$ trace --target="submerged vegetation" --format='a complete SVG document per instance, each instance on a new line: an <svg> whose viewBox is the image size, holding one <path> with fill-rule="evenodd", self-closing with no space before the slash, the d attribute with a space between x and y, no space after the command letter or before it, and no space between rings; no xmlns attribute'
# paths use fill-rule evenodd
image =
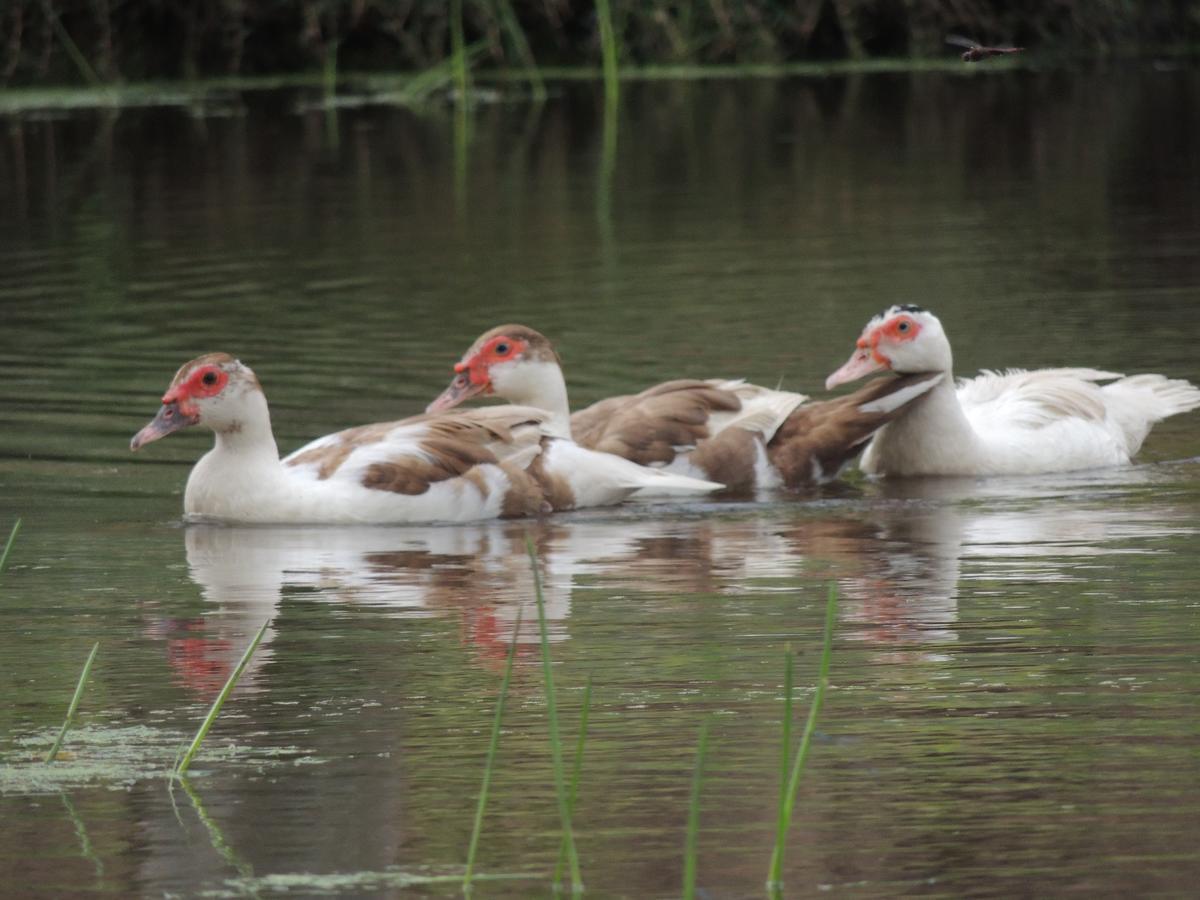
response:
<svg viewBox="0 0 1200 900"><path fill-rule="evenodd" d="M530 69L540 66L687 64L775 63L793 60L944 55L944 35L958 31L978 38L1090 55L1194 45L1200 38L1200 0L1134 3L1106 0L1014 5L997 0L736 0L730 2L641 0L306 0L151 3L119 3L112 0L7 0L0 11L0 83L21 84L136 80L319 71L331 80L339 70L426 70L454 56L462 63L466 46L478 46L489 66Z"/></svg>

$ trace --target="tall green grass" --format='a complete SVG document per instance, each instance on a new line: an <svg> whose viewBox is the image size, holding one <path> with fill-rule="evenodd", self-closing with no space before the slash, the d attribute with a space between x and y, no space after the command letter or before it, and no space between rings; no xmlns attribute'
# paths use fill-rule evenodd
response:
<svg viewBox="0 0 1200 900"><path fill-rule="evenodd" d="M583 889L580 867L572 824L572 813L567 793L553 674L546 621L541 577L535 549L531 538L526 534L525 542L532 569L538 615L541 651L548 724L557 799L561 822L562 836L565 843L573 893L581 893Z"/></svg>
<svg viewBox="0 0 1200 900"><path fill-rule="evenodd" d="M483 823L494 765L499 742L502 719L511 679L522 618L521 610L519 608L508 650L504 672L496 704L488 750L485 762L484 773L475 815L473 829L468 848L467 861L462 885L464 893L470 892L476 854Z"/></svg>
<svg viewBox="0 0 1200 900"><path fill-rule="evenodd" d="M568 790L568 809L573 819L582 771L583 757L586 743L592 692L592 680L589 675L586 683L581 708L579 730L577 738L571 779ZM560 847L553 880L555 890L560 890L566 861L566 844L565 836L560 841Z"/></svg>
<svg viewBox="0 0 1200 900"><path fill-rule="evenodd" d="M173 773L175 777L181 778L185 775L209 730L219 714L226 699L238 682L243 672L271 622L271 619L267 619L252 640L216 698L188 748L176 766Z"/></svg>
<svg viewBox="0 0 1200 900"><path fill-rule="evenodd" d="M606 100L609 105L615 105L619 97L618 48L610 0L596 0L596 10L600 33Z"/></svg>
<svg viewBox="0 0 1200 900"><path fill-rule="evenodd" d="M523 64L527 72L533 98L537 102L543 101L547 94L543 77L527 38L510 0L493 0L497 16Z"/></svg>
<svg viewBox="0 0 1200 900"><path fill-rule="evenodd" d="M85 689L86 683L99 648L100 642L95 642L81 673L64 721L56 740L44 758L44 762L49 763L55 759L65 739L68 730L72 723L79 704Z"/></svg>
<svg viewBox="0 0 1200 900"><path fill-rule="evenodd" d="M807 759L815 726L827 687L832 649L832 638L837 612L837 587L831 584L828 592L822 650L817 683L799 746L792 760L789 775L786 762L781 773L776 839L771 859L767 883L768 891L777 892L782 889L782 868L787 834L789 830L801 779ZM785 739L790 739L792 658L789 650L785 667L785 715L783 727ZM790 748L785 742L784 755L786 760Z"/></svg>
<svg viewBox="0 0 1200 900"><path fill-rule="evenodd" d="M18 518L15 522L12 528L3 550L0 554L0 574L4 571L9 555L21 526L22 519Z"/></svg>
<svg viewBox="0 0 1200 900"><path fill-rule="evenodd" d="M670 0L515 2L511 0L452 0L448 3L332 0L275 0L271 2L147 3L74 0L7 0L0 4L0 80L21 83L132 81L327 70L422 71L460 53L467 39L482 40L495 67L524 67L538 92L536 56L564 66L591 66L599 41L606 82L615 86L618 60L641 65L758 65L833 58L951 57L941 41L948 32L964 32L987 42L1015 41L1053 53L1102 56L1163 51L1194 55L1200 28L1200 1L1137 3L1130 0L1065 0L1043 4L926 0L885 3L798 3L793 0L716 0L682 3ZM204 15L163 15L163 9L202 8ZM14 27L9 8L24 12L25 25ZM321 20L315 36L311 27L314 11Z"/></svg>
<svg viewBox="0 0 1200 900"><path fill-rule="evenodd" d="M708 744L709 720L705 719L702 723L697 744L696 757L691 789L685 842L683 890L682 895L685 900L693 900L695 893L700 806L700 798Z"/></svg>
<svg viewBox="0 0 1200 900"><path fill-rule="evenodd" d="M451 57L455 83L458 96L458 103L466 105L469 101L469 77L466 54L466 46L463 22L463 0L450 0L450 13Z"/></svg>

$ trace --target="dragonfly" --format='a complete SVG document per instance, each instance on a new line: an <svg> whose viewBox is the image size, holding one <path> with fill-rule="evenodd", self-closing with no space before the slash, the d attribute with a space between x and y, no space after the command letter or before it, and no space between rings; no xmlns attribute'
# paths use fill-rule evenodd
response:
<svg viewBox="0 0 1200 900"><path fill-rule="evenodd" d="M994 47L982 46L977 42L958 35L950 35L945 38L946 43L956 46L966 48L961 57L964 62L976 62L993 56L1016 53L1022 51L1023 47Z"/></svg>

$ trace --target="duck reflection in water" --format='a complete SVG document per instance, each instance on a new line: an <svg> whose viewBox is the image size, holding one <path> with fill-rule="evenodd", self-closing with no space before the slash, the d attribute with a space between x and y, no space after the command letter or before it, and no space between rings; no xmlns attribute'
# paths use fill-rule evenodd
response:
<svg viewBox="0 0 1200 900"><path fill-rule="evenodd" d="M502 523L424 528L239 528L195 524L185 530L188 570L215 612L191 620L170 620L157 630L167 635L167 651L178 678L199 694L218 690L260 623L276 614L286 592L390 618L458 617L462 641L480 665L500 670L519 614L518 654L536 657L539 640L533 578L524 538L528 532L538 554L550 641L565 641L573 604L588 596L611 604L644 597L677 628L693 601L722 597L740 601L727 615L781 615L781 594L815 608L827 583L837 583L841 596L839 637L885 648L933 652L958 638L959 596L963 580L1046 584L1077 579L1080 559L1104 556L1115 540L1126 546L1133 536L1157 537L1184 527L1161 502L1138 504L1139 492L1153 487L1154 467L1025 479L898 479L869 485L849 498L820 504L780 503L727 508L733 514L695 518L576 514L535 524ZM244 678L252 684L271 658L276 624L267 633ZM788 640L796 628L794 617L762 622Z"/></svg>

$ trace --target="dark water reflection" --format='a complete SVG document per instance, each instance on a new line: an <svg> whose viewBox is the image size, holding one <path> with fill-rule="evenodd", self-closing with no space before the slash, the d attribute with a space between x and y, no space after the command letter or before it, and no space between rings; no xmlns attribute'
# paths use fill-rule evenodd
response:
<svg viewBox="0 0 1200 900"><path fill-rule="evenodd" d="M565 87L543 108L504 102L476 110L468 145L449 114L369 106L326 115L296 94L241 94L175 107L0 117L0 530L20 514L26 525L0 587L0 816L0 884L52 897L99 889L120 895L226 890L229 878L310 873L365 877L348 895L401 895L380 872L453 872L462 863L503 656L520 613L517 671L482 852L483 871L535 873L535 881L487 886L488 896L541 892L557 846L525 533L540 554L564 720L573 731L587 676L596 692L579 805L580 845L587 882L599 896L676 894L695 738L705 713L713 720L699 881L714 897L758 894L772 841L784 646L797 651L800 707L814 676L826 585L841 594L833 681L793 832L786 879L798 897L827 886L861 896L1184 893L1200 878L1196 679L1200 417L1166 422L1131 469L1045 478L849 483L750 503L645 505L522 523L436 528L179 528L185 472L209 438L179 435L132 460L125 449L179 362L203 350L228 349L253 364L267 389L282 449L338 427L415 412L437 393L466 342L498 320L529 320L557 338L577 404L677 375L738 375L814 393L873 311L893 301L923 302L944 318L961 368L1075 364L1199 379L1200 186L1197 73L1144 69L1087 74L884 75L845 79L628 85L614 130L592 85ZM134 775L28 781L94 639L103 642L73 748L83 762L107 739L151 750ZM177 814L160 776L265 618L273 624L192 779L197 803L176 792Z"/></svg>

